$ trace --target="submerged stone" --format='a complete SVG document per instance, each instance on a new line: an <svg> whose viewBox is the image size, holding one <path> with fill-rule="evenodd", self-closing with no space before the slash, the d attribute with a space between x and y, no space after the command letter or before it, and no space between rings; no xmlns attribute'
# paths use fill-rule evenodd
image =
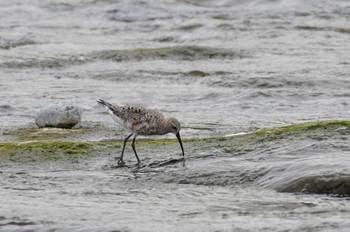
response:
<svg viewBox="0 0 350 232"><path fill-rule="evenodd" d="M35 122L37 126L41 128L46 127L69 128L71 128L81 121L82 115L82 110L79 106L72 102L64 102L60 103L51 104L41 109L37 114L35 118Z"/></svg>

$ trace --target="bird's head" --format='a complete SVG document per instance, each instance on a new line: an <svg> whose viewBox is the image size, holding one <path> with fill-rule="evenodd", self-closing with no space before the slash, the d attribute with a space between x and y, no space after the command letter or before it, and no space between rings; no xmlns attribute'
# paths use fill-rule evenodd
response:
<svg viewBox="0 0 350 232"><path fill-rule="evenodd" d="M169 118L170 124L171 125L170 132L174 134L180 133L179 132L181 128L181 126L178 120L174 118Z"/></svg>

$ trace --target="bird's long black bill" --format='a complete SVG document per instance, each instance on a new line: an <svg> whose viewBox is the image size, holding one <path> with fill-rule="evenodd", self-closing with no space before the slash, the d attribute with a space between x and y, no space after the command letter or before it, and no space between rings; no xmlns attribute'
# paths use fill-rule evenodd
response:
<svg viewBox="0 0 350 232"><path fill-rule="evenodd" d="M177 138L180 144L182 150L182 154L184 157L185 153L184 155L184 150L182 142L179 131L176 135Z"/></svg>

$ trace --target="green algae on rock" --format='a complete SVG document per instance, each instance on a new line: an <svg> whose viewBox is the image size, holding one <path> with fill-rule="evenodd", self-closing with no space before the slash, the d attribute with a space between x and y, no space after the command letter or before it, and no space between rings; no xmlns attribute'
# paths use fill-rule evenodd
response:
<svg viewBox="0 0 350 232"><path fill-rule="evenodd" d="M36 141L23 143L14 142L0 143L0 161L11 157L11 161L16 162L16 159L21 160L20 157L32 157L33 160L42 160L77 157L88 157L109 154L117 155L120 151L116 149L121 147L122 141L114 142L87 142L65 141L58 141L57 139L76 133L83 133L92 129L87 128L71 129L72 130L51 128L45 129L29 128L19 130L13 134L21 140ZM350 130L350 121L332 121L312 122L276 128L271 128L243 134L232 135L223 137L184 139L186 154L193 154L203 152L211 152L214 150L219 150L225 153L236 152L249 149L262 143L268 142L288 136L301 137L306 136L310 136L314 139L322 138L324 136L330 135L336 131L346 130ZM150 152L155 157L162 157L166 153L172 154L177 144L176 139L160 139L158 140L144 140L138 141L140 152L146 158Z"/></svg>
<svg viewBox="0 0 350 232"><path fill-rule="evenodd" d="M5 143L0 143L0 164L9 162L20 163L51 161L59 160L63 161L74 162L80 159L89 158L99 156L106 156L115 153L117 148L121 148L119 143L103 142L84 142L52 141L36 141L38 142L18 143L13 143L9 142Z"/></svg>
<svg viewBox="0 0 350 232"><path fill-rule="evenodd" d="M319 138L320 139L325 136L334 132L334 130L349 128L350 126L350 121L346 120L335 120L333 121L323 121L309 122L300 124L296 124L282 127L263 129L255 132L255 135L262 141L271 141L288 135L304 134L309 131L318 130L322 129L323 130L328 131L328 133L321 132L319 135L315 134L314 137L315 139Z"/></svg>
<svg viewBox="0 0 350 232"><path fill-rule="evenodd" d="M337 126L344 126L349 127L350 125L350 121L342 120L336 120L334 121L325 121L309 122L300 124L296 124L287 126L260 130L256 132L255 133L260 136L262 135L271 134L280 135L286 133L294 132L304 130L311 130L319 128L324 128L330 126L336 125Z"/></svg>

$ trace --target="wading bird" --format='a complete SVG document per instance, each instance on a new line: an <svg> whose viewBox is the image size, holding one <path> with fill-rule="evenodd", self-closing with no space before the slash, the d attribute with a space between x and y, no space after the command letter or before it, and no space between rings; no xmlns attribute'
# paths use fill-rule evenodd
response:
<svg viewBox="0 0 350 232"><path fill-rule="evenodd" d="M174 118L166 118L158 111L142 107L138 107L126 105L124 106L113 105L101 99L100 98L97 102L104 106L114 121L118 123L122 122L124 127L130 130L132 133L125 138L124 141L121 153L121 156L118 161L118 164L124 164L123 157L126 144L129 138L134 135L132 142L132 148L139 164L140 161L135 148L135 140L138 135L164 135L168 133L172 133L175 134L178 140L181 147L183 158L184 156L184 150L182 142L180 135L180 131L181 127L179 121Z"/></svg>

